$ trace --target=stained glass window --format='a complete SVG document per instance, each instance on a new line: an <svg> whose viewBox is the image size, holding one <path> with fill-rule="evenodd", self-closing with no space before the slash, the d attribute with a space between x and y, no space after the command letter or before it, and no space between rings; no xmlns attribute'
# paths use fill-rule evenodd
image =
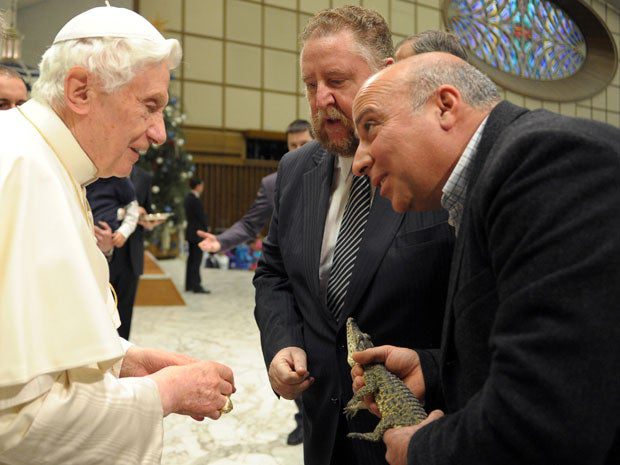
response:
<svg viewBox="0 0 620 465"><path fill-rule="evenodd" d="M450 0L447 12L449 27L456 33L463 45L472 51L476 57L497 69L520 77L541 80L557 80L574 75L584 63L586 55L586 49L584 37L574 21L560 8L548 0Z"/></svg>

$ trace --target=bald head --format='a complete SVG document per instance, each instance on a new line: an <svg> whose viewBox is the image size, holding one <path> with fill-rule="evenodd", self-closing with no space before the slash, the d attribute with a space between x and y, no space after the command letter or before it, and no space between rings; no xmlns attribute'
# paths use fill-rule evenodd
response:
<svg viewBox="0 0 620 465"><path fill-rule="evenodd" d="M353 115L360 142L354 159L353 170L355 174L367 174L382 195L390 199L394 210L401 212L410 210L423 211L440 208L442 189L465 147L480 124L499 100L496 88L488 78L458 57L445 53L434 52L410 57L383 70L366 81L354 100Z"/></svg>
<svg viewBox="0 0 620 465"><path fill-rule="evenodd" d="M501 100L497 88L488 77L462 59L452 54L443 52L429 52L406 58L385 69L368 79L361 89L360 94L368 87L386 86L398 89L411 103L413 110L419 109L438 88L445 85L454 87L459 92L464 103L476 109L489 111Z"/></svg>

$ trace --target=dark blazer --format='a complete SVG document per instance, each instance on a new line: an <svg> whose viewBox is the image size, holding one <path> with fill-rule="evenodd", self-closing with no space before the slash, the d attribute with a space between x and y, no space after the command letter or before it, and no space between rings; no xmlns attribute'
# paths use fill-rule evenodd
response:
<svg viewBox="0 0 620 465"><path fill-rule="evenodd" d="M110 282L116 291L117 295L117 306L122 325L118 328L119 335L129 340L133 309L139 278L143 274L144 264L144 239L142 226L137 225L136 229L127 239L123 247L115 249L110 264ZM152 175L141 168L134 166L129 177L139 205L150 211L151 207L151 189Z"/></svg>
<svg viewBox="0 0 620 465"><path fill-rule="evenodd" d="M186 196L184 202L184 206L187 224L186 231L186 240L189 242L199 242L202 240L197 234L198 229L205 231L208 229L208 218L205 212L201 201L191 190Z"/></svg>
<svg viewBox="0 0 620 465"><path fill-rule="evenodd" d="M134 166L130 175L130 179L134 186L138 203L141 206L149 213L151 212L152 199L151 194L152 174L137 166ZM139 276L143 274L144 262L144 231L142 226L138 225L135 231L128 239L127 244L123 247L128 247L131 266L135 275Z"/></svg>
<svg viewBox="0 0 620 465"><path fill-rule="evenodd" d="M265 362L268 366L276 353L284 347L295 346L306 349L309 373L317 380L303 395L304 417L304 454L306 464L329 465L336 437L336 429L344 406L352 396L350 369L347 363L345 324L348 315L357 318L361 328L370 334L376 344L391 344L415 347L438 347L453 243L453 234L444 212L398 214L393 211L389 202L376 194L345 300L342 319L337 323L321 296L319 282L319 261L332 180L334 157L314 141L284 156L279 166L273 214L268 235L263 242L263 255L255 275L256 303L255 315L260 331ZM347 440L355 450L354 461L360 464L385 464L383 444ZM348 423L350 431L371 431L376 424L376 418L366 412L361 412Z"/></svg>
<svg viewBox="0 0 620 465"><path fill-rule="evenodd" d="M108 178L100 178L86 187L86 196L92 212L94 222L97 226L100 221L105 221L114 232L118 229L122 222L117 217L117 211L136 199L136 195L133 184L125 177L120 178L112 176Z"/></svg>
<svg viewBox="0 0 620 465"><path fill-rule="evenodd" d="M474 159L466 203L452 266L441 353L422 352L423 369L430 402L440 406L442 397L449 415L414 434L409 449L409 464L620 464L620 130L592 121L564 117L545 111L529 111L504 102L491 112ZM441 367L442 393L436 367Z"/></svg>
<svg viewBox="0 0 620 465"><path fill-rule="evenodd" d="M257 235L268 222L271 216L273 209L274 195L277 173L272 173L262 178L260 187L257 193L255 201L243 217L226 230L217 236L221 246L221 250L225 251L249 240L255 239Z"/></svg>

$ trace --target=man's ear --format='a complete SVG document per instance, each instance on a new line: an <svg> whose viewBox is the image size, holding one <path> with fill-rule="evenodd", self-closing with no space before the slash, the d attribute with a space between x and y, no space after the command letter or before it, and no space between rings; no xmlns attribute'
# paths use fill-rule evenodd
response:
<svg viewBox="0 0 620 465"><path fill-rule="evenodd" d="M443 130L450 130L454 125L457 119L460 108L462 102L460 92L455 87L448 85L442 85L437 90L435 96L435 103L439 111L439 122Z"/></svg>
<svg viewBox="0 0 620 465"><path fill-rule="evenodd" d="M68 71L64 83L64 91L66 106L75 113L80 115L84 115L88 113L92 104L93 76L85 69L76 65Z"/></svg>
<svg viewBox="0 0 620 465"><path fill-rule="evenodd" d="M395 61L393 57L389 57L383 60L384 66L382 67L386 68L391 65L395 63Z"/></svg>

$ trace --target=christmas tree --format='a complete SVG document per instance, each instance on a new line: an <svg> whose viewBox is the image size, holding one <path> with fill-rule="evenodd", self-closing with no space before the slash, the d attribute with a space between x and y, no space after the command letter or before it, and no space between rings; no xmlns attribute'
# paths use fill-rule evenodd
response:
<svg viewBox="0 0 620 465"><path fill-rule="evenodd" d="M185 217L183 205L184 197L189 190L188 179L194 175L195 167L192 161L192 155L186 152L183 147L185 142L181 126L186 116L181 113L179 101L176 97L172 97L164 110L164 119L167 137L165 142L160 145L152 145L138 163L141 167L153 174L152 185L152 203L151 208L153 212L173 213L164 225L156 227L153 231L146 233L146 245L160 258L176 256L179 251L179 233L184 226Z"/></svg>

